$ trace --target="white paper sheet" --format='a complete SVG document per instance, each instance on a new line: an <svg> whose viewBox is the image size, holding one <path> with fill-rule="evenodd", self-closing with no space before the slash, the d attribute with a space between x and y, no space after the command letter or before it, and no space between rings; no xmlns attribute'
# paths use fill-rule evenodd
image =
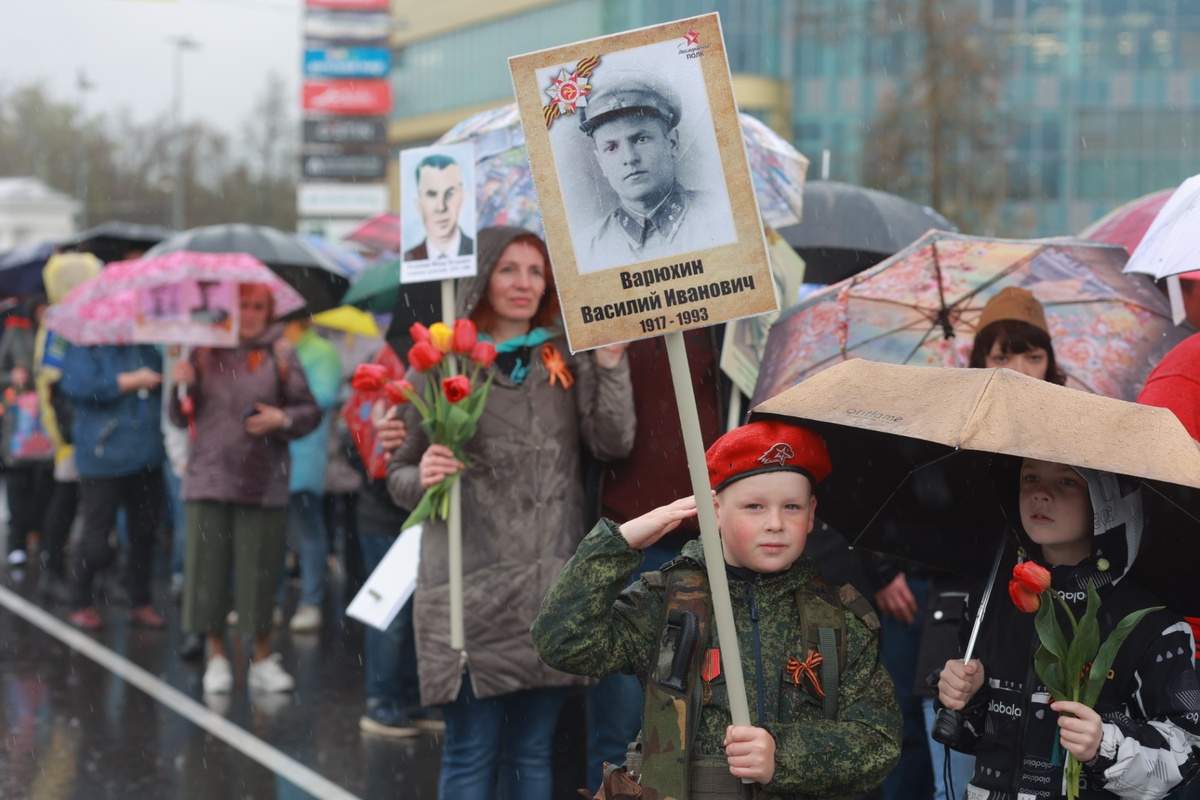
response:
<svg viewBox="0 0 1200 800"><path fill-rule="evenodd" d="M417 525L404 531L396 540L348 606L345 614L385 632L415 590L417 580L422 526Z"/></svg>

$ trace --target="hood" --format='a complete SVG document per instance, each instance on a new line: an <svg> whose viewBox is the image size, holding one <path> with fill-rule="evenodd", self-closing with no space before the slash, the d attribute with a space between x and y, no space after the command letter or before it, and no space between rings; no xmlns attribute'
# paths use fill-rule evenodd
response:
<svg viewBox="0 0 1200 800"><path fill-rule="evenodd" d="M478 230L476 241L478 264L478 273L472 277L460 279L456 287L456 318L467 318L472 314L486 293L490 279L500 256L507 246L520 236L530 235L537 236L534 232L524 228L509 226L495 226Z"/></svg>
<svg viewBox="0 0 1200 800"><path fill-rule="evenodd" d="M102 266L100 260L90 253L63 253L52 256L43 267L42 276L48 300L52 304L58 303L76 286L98 275Z"/></svg>
<svg viewBox="0 0 1200 800"><path fill-rule="evenodd" d="M261 334L247 341L240 342L240 346L250 349L268 347L270 346L283 335L284 325L281 323L273 323L266 328Z"/></svg>
<svg viewBox="0 0 1200 800"><path fill-rule="evenodd" d="M1135 480L1109 472L1072 466L1087 481L1094 521L1092 552L1088 559L1075 566L1056 567L1051 570L1055 588L1068 591L1085 591L1089 579L1093 580L1097 589L1118 583L1128 574L1136 559L1142 539L1145 522L1143 512L1141 487ZM1017 536L1026 552L1036 561L1043 563L1041 548L1030 539L1018 523Z"/></svg>

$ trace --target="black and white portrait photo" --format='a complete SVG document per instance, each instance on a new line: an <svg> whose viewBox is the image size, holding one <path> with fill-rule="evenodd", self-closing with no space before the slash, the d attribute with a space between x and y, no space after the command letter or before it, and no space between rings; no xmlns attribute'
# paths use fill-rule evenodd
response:
<svg viewBox="0 0 1200 800"><path fill-rule="evenodd" d="M584 274L698 251L738 241L700 60L688 57L677 41L666 41L605 54L587 80L591 88L576 104L575 113L554 119L549 135L579 272ZM566 64L538 71L539 85L545 86L570 75L575 65Z"/></svg>
<svg viewBox="0 0 1200 800"><path fill-rule="evenodd" d="M406 283L462 277L475 274L475 234L474 147L468 143L406 150L401 152L402 281Z"/></svg>

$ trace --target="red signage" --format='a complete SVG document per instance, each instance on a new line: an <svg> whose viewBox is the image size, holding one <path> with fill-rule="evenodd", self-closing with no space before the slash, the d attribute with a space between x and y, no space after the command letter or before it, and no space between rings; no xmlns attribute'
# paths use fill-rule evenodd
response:
<svg viewBox="0 0 1200 800"><path fill-rule="evenodd" d="M306 0L306 6L314 8L322 8L351 11L386 11L390 9L390 0Z"/></svg>
<svg viewBox="0 0 1200 800"><path fill-rule="evenodd" d="M303 86L303 110L325 114L358 115L387 115L391 109L392 96L389 81L382 79L372 80L328 80L306 81Z"/></svg>

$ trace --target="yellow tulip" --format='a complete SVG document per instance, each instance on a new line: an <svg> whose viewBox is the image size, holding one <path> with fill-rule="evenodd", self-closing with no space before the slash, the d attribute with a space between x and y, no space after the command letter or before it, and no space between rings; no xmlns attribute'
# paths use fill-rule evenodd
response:
<svg viewBox="0 0 1200 800"><path fill-rule="evenodd" d="M445 354L450 352L452 348L453 336L453 330L442 322L437 322L430 326L429 330L431 338L431 342L441 353Z"/></svg>

